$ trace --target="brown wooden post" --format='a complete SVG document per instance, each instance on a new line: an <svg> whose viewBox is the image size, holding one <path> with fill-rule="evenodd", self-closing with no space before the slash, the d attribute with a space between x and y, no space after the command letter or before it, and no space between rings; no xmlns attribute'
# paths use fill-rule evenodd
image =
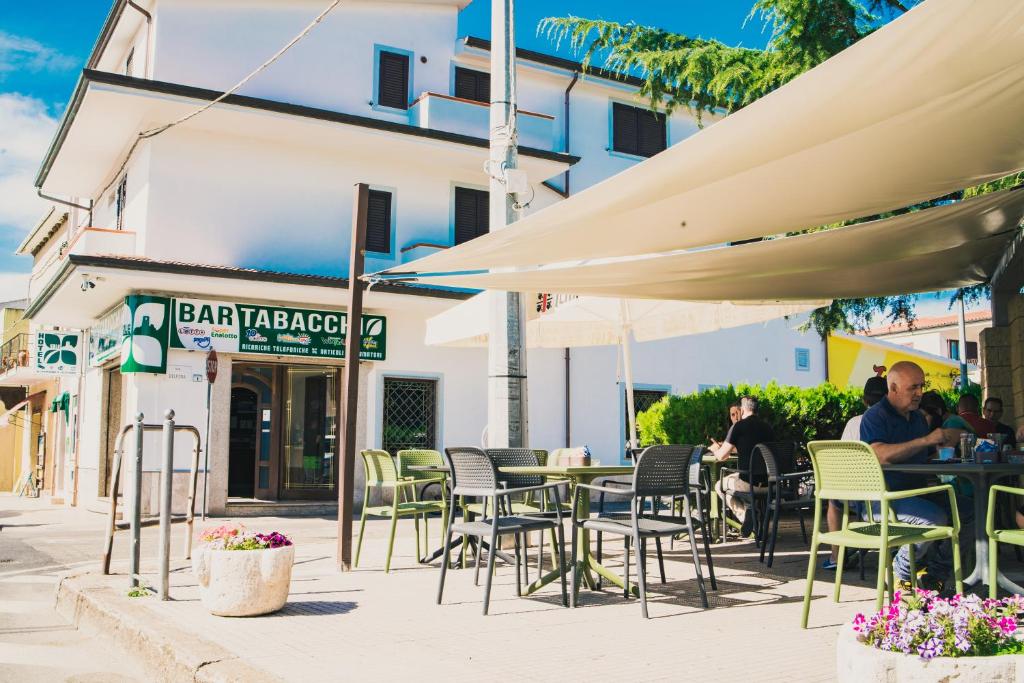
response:
<svg viewBox="0 0 1024 683"><path fill-rule="evenodd" d="M369 185L362 183L355 184L348 284L347 331L345 345L345 364L343 370L343 444L338 493L338 565L340 570L349 571L352 567L352 533L358 394L362 307L364 284L359 278L363 275L364 265Z"/></svg>

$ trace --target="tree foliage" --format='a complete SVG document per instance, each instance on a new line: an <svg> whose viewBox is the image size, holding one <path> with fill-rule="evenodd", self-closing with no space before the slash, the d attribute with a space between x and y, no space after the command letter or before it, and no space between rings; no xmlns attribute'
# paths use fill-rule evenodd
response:
<svg viewBox="0 0 1024 683"><path fill-rule="evenodd" d="M921 1L917 0L754 0L747 21L760 20L771 35L765 50L730 46L717 41L670 32L656 27L571 16L544 18L536 30L558 45L566 41L580 57L585 69L600 60L601 66L623 77L633 75L642 78L641 95L649 99L651 108L670 111L681 106L691 112L701 124L703 113L728 114L749 104L837 54ZM879 316L887 323L914 323L916 298L910 294L835 301L828 307L812 312L808 325L824 337L832 330L851 331L868 329ZM1024 181L1024 172L950 195L888 213L812 229L820 230L899 214L1011 187ZM964 302L975 303L988 295L986 284L964 289Z"/></svg>

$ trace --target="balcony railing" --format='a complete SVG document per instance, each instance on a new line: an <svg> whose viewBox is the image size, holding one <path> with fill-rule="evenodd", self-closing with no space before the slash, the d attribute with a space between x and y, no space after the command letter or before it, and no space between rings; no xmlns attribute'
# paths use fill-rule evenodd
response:
<svg viewBox="0 0 1024 683"><path fill-rule="evenodd" d="M0 372L6 372L21 367L25 367L29 365L30 355L30 333L21 333L14 336L0 347Z"/></svg>
<svg viewBox="0 0 1024 683"><path fill-rule="evenodd" d="M436 93L425 92L409 108L409 120L411 124L423 128L468 135L485 139L489 138L489 104ZM518 110L518 140L520 145L546 151L556 151L559 141L556 137L555 118L548 115Z"/></svg>

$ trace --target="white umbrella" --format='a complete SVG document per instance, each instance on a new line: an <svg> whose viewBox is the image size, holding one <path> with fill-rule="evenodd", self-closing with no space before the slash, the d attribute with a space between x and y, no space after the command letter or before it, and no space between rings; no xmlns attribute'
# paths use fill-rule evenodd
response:
<svg viewBox="0 0 1024 683"><path fill-rule="evenodd" d="M621 347L631 447L636 447L636 425L633 399L632 340L645 341L702 333L767 321L808 311L829 305L830 301L760 302L749 303L669 301L596 297L569 297L555 298L538 294L535 305L528 306L526 329L527 346L534 348L554 348L617 345ZM427 320L425 344L434 346L482 347L487 345L487 309L489 293L484 292Z"/></svg>

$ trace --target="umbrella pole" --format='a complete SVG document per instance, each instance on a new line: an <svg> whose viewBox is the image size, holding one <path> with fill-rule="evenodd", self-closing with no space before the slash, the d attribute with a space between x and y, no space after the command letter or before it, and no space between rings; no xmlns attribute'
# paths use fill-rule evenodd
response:
<svg viewBox="0 0 1024 683"><path fill-rule="evenodd" d="M633 384L631 338L631 321L627 303L624 299L620 300L622 321L622 331L621 340L623 363L623 371L626 394L626 402L629 431L629 447L634 450L637 446L636 418L635 410Z"/></svg>

